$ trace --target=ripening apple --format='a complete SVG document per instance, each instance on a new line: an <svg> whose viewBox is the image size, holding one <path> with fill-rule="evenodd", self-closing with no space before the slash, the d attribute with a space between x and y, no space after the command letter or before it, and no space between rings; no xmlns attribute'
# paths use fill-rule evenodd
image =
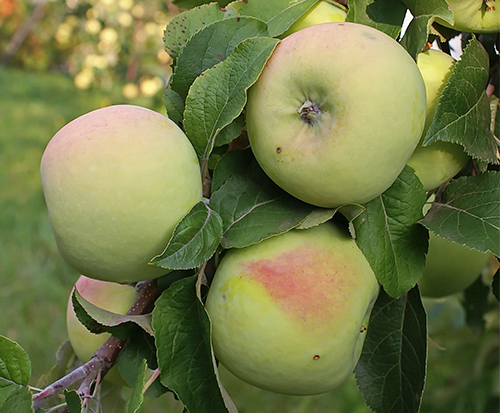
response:
<svg viewBox="0 0 500 413"><path fill-rule="evenodd" d="M437 141L427 146L418 145L407 164L412 167L422 183L426 192L438 187L455 176L465 165L470 158L461 145L454 143ZM422 135L422 140L432 122L440 96L450 74L455 59L449 55L439 50L430 49L417 55L417 65L422 75L426 88L427 109L425 126Z"/></svg>
<svg viewBox="0 0 500 413"><path fill-rule="evenodd" d="M82 297L89 302L98 307L117 314L125 315L133 304L137 298L137 293L135 288L128 284L121 284L97 280L83 276L80 276L74 286ZM84 363L90 360L95 351L105 343L110 336L108 333L96 334L91 333L78 319L74 310L71 298L73 293L72 289L67 305L66 322L68 336L77 357ZM124 385L126 383L114 366L105 377L110 381L115 383Z"/></svg>
<svg viewBox="0 0 500 413"><path fill-rule="evenodd" d="M500 32L500 7L497 0L447 0L448 6L453 12L454 16L454 24L452 25L441 19L436 19L437 22L447 27L463 32L480 33L484 34Z"/></svg>
<svg viewBox="0 0 500 413"><path fill-rule="evenodd" d="M320 207L335 207L349 203L364 203L379 195L391 185L404 167L419 142L424 125L426 101L424 82L415 62L401 45L389 36L374 28L355 23L334 22L318 24L295 32L280 42L269 59L256 83L249 90L246 111L247 129L251 147L260 166L277 185L297 198Z"/></svg>
<svg viewBox="0 0 500 413"><path fill-rule="evenodd" d="M283 38L297 31L307 27L322 23L333 22L342 22L346 20L347 12L346 8L342 5L334 1L325 0L321 0L312 7L294 23L289 28L281 37Z"/></svg>
<svg viewBox="0 0 500 413"><path fill-rule="evenodd" d="M320 226L302 230L293 230L245 248L228 250L217 269L207 297L206 308L211 319L214 354L222 364L237 377L255 386L274 392L295 395L311 395L326 392L341 384L352 372L360 356L372 307L379 291L379 285L367 261L348 232L328 221Z"/></svg>
<svg viewBox="0 0 500 413"><path fill-rule="evenodd" d="M418 283L422 295L435 298L442 297L460 292L469 286L477 279L489 261L490 254L471 249L466 246L455 243L430 232L429 247L424 272Z"/></svg>
<svg viewBox="0 0 500 413"><path fill-rule="evenodd" d="M177 223L202 197L201 178L197 156L189 140L175 123L163 115L148 109L131 105L116 105L92 111L72 121L57 132L47 145L41 161L41 179L50 221L58 249L64 260L78 272L89 277L106 281L133 282L158 277L166 272L162 269L147 263L165 248Z"/></svg>

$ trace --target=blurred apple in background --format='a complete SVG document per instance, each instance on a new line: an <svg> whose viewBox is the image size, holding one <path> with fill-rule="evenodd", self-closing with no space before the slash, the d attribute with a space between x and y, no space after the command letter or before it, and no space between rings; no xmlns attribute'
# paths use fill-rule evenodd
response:
<svg viewBox="0 0 500 413"><path fill-rule="evenodd" d="M478 33L487 34L500 32L500 7L497 0L447 0L448 6L453 12L454 16L454 24L452 25L441 19L436 19L437 22L447 27L463 32Z"/></svg>
<svg viewBox="0 0 500 413"><path fill-rule="evenodd" d="M437 141L426 147L419 145L409 160L408 165L413 168L423 185L425 191L435 189L455 176L465 165L470 158L461 145L454 143ZM453 57L439 50L430 49L417 55L417 64L425 83L426 89L427 109L425 126L422 136L422 140L432 122L440 96L450 74L451 69L455 61Z"/></svg>
<svg viewBox="0 0 500 413"><path fill-rule="evenodd" d="M244 381L269 391L295 395L311 395L326 392L341 384L353 371L361 352L371 311L379 290L379 284L367 261L347 231L329 222L304 230L293 230L245 248L228 250L218 267L207 297L206 308L211 319L214 353L225 368Z"/></svg>

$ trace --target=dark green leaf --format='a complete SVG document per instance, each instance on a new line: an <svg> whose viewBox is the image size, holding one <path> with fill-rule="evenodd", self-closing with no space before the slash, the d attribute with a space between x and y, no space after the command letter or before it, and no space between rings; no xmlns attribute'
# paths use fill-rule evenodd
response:
<svg viewBox="0 0 500 413"><path fill-rule="evenodd" d="M438 17L442 18L450 23L453 23L453 13L445 0L403 0L403 2L408 8L414 16L430 16Z"/></svg>
<svg viewBox="0 0 500 413"><path fill-rule="evenodd" d="M153 324L158 354L158 360L161 373L161 382L175 393L190 412L203 413L228 413L218 382L210 340L210 325L207 313L199 299L196 292L197 275L174 282L158 299L153 312Z"/></svg>
<svg viewBox="0 0 500 413"><path fill-rule="evenodd" d="M460 60L454 64L447 82L438 101L434 118L423 140L423 145L426 146L436 141L451 142L461 144L471 156L489 162L498 163L498 156L499 146L491 130L491 117L490 102L485 91L489 76L489 56L477 39L473 38L464 50Z"/></svg>
<svg viewBox="0 0 500 413"><path fill-rule="evenodd" d="M173 121L180 127L182 127L183 118L184 110L185 103L183 98L176 92L171 88L171 83L170 80L164 92L163 100L166 110L167 116Z"/></svg>
<svg viewBox="0 0 500 413"><path fill-rule="evenodd" d="M355 369L356 378L362 394L369 407L378 413L415 413L419 411L425 381L427 346L427 337L426 316L417 286L398 299L391 298L382 289L372 311L366 338L360 359Z"/></svg>
<svg viewBox="0 0 500 413"><path fill-rule="evenodd" d="M484 316L489 311L488 300L488 296L490 292L490 287L483 282L482 277L478 273L478 277L474 283L464 290L463 294L462 305L464 307L466 315L466 322L470 328L478 333L483 332L486 324Z"/></svg>
<svg viewBox="0 0 500 413"><path fill-rule="evenodd" d="M245 117L242 112L235 120L228 125L222 129L216 137L214 146L217 147L231 143L232 141L240 135L245 125Z"/></svg>
<svg viewBox="0 0 500 413"><path fill-rule="evenodd" d="M490 171L474 176L464 176L451 181L444 190L440 200L434 201L430 209L421 221L423 225L442 237L477 250L484 252L491 251L495 256L500 256L500 172Z"/></svg>
<svg viewBox="0 0 500 413"><path fill-rule="evenodd" d="M353 222L357 244L364 253L378 279L389 295L396 298L411 289L423 273L428 245L428 231L418 223L422 216L422 209L426 199L422 185L411 168L406 167L391 187L382 194L366 204L366 210L359 215Z"/></svg>
<svg viewBox="0 0 500 413"><path fill-rule="evenodd" d="M400 33L407 9L405 5L398 1L390 0L351 0L349 3L349 8L346 21L364 24L376 28L381 31L396 39Z"/></svg>
<svg viewBox="0 0 500 413"><path fill-rule="evenodd" d="M31 362L29 356L23 348L18 343L3 336L0 336L0 377L17 384L25 385L29 382L31 375Z"/></svg>
<svg viewBox="0 0 500 413"><path fill-rule="evenodd" d="M197 78L191 87L186 102L184 125L185 131L197 152L204 160L208 158L214 146L217 134L239 116L245 106L247 90L257 79L261 71L278 42L276 39L262 37L264 38L250 38L240 43L229 57Z"/></svg>
<svg viewBox="0 0 500 413"><path fill-rule="evenodd" d="M124 413L136 413L142 405L144 398L143 392L145 385L147 368L147 364L145 359L143 359L137 371L137 376L133 388L132 392L129 397L126 403Z"/></svg>
<svg viewBox="0 0 500 413"><path fill-rule="evenodd" d="M267 23L268 25L269 34L274 37L281 35L299 18L319 0L253 0L246 3L240 10L240 14L255 17Z"/></svg>
<svg viewBox="0 0 500 413"><path fill-rule="evenodd" d="M255 161L252 151L247 149L248 150L234 150L228 152L221 157L214 170L213 175L211 188L213 193L215 192L232 176L236 174L244 174L245 172Z"/></svg>
<svg viewBox="0 0 500 413"><path fill-rule="evenodd" d="M124 315L118 314L108 311L96 306L83 298L75 288L72 297L72 302L75 313L79 321L90 331L95 334L107 332L119 339L126 339L134 330L137 325L152 335L151 320L151 314L139 315Z"/></svg>
<svg viewBox="0 0 500 413"><path fill-rule="evenodd" d="M33 413L32 393L27 386L20 386L13 390L0 408L0 413Z"/></svg>
<svg viewBox="0 0 500 413"><path fill-rule="evenodd" d="M223 19L227 12L220 9L219 5L215 2L203 1L193 1L198 4L189 7L191 9L174 16L167 26L164 33L164 44L166 52L170 55L175 62L178 55L192 35L213 22Z"/></svg>
<svg viewBox="0 0 500 413"><path fill-rule="evenodd" d="M231 161L226 161L226 157L240 159L245 156L239 151L230 151L222 157L215 171L214 176L226 175L227 179L217 178L219 183L225 181L212 195L210 199L210 207L217 211L223 220L223 235L221 245L225 248L240 248L254 244L262 240L285 232L297 226L316 208L300 201L288 194L271 181L254 160L250 164L237 165ZM228 165L236 167L230 176ZM218 173L219 165L223 168L223 172Z"/></svg>
<svg viewBox="0 0 500 413"><path fill-rule="evenodd" d="M492 288L493 295L496 297L497 301L500 301L500 267L496 272L493 277Z"/></svg>
<svg viewBox="0 0 500 413"><path fill-rule="evenodd" d="M190 9L207 3L212 3L217 4L221 7L223 7L227 5L227 4L231 2L231 0L218 0L216 3L210 0L173 0L173 3L182 8Z"/></svg>
<svg viewBox="0 0 500 413"><path fill-rule="evenodd" d="M430 27L432 23L432 16L425 15L427 16L422 16L416 17L411 21L403 37L401 40L401 44L415 60L418 53L422 51L428 40L428 36L430 31Z"/></svg>
<svg viewBox="0 0 500 413"><path fill-rule="evenodd" d="M198 267L213 256L221 240L223 230L221 217L207 205L203 201L199 201L179 223L175 228L172 236L166 248L163 253L153 259L151 262L160 267L171 269L190 269Z"/></svg>
<svg viewBox="0 0 500 413"><path fill-rule="evenodd" d="M252 17L233 17L226 19L217 21L205 27L196 33L188 40L178 58L175 70L171 77L171 88L177 92L183 99L187 97L189 89L196 78L206 71L227 58L234 50L240 42L248 38L268 36L267 31L267 27L265 23Z"/></svg>
<svg viewBox="0 0 500 413"><path fill-rule="evenodd" d="M69 413L81 413L82 409L82 401L80 397L76 391L74 390L65 390L64 393L65 399Z"/></svg>

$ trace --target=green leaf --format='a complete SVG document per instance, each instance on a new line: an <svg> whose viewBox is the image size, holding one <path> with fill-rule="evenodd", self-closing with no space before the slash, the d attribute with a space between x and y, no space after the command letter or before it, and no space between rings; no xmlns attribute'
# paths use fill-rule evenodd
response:
<svg viewBox="0 0 500 413"><path fill-rule="evenodd" d="M12 381L1 378L0 379L0 406L4 405L3 404L8 398L12 392L22 386L20 385L14 384Z"/></svg>
<svg viewBox="0 0 500 413"><path fill-rule="evenodd" d="M383 32L396 39L399 36L406 13L407 7L398 1L390 0L350 0L349 7L346 21L364 24L375 28Z"/></svg>
<svg viewBox="0 0 500 413"><path fill-rule="evenodd" d="M406 167L391 187L382 194L366 204L366 210L353 220L357 244L364 253L379 281L389 295L396 298L411 289L423 273L428 245L428 231L418 223L422 216L422 209L426 199L422 185L411 168Z"/></svg>
<svg viewBox="0 0 500 413"><path fill-rule="evenodd" d="M166 52L170 55L175 62L178 56L191 36L208 25L216 21L224 18L227 12L220 9L219 5L215 2L208 4L200 5L209 1L201 2L198 1L196 5L190 6L191 10L188 10L177 15L172 18L166 27L164 34L164 44Z"/></svg>
<svg viewBox="0 0 500 413"><path fill-rule="evenodd" d="M478 278L468 287L463 292L463 296L461 303L465 311L467 325L477 333L484 331L486 323L485 316L489 309L488 298L490 291L490 287L483 282L482 278L478 273Z"/></svg>
<svg viewBox="0 0 500 413"><path fill-rule="evenodd" d="M495 297L498 300L496 301L500 301L500 267L495 273L493 277L492 286L492 292Z"/></svg>
<svg viewBox="0 0 500 413"><path fill-rule="evenodd" d="M299 229L305 229L317 226L331 219L340 208L332 209L320 208L316 208L318 209L313 209L299 225L294 228Z"/></svg>
<svg viewBox="0 0 500 413"><path fill-rule="evenodd" d="M226 59L234 50L240 42L248 38L255 37L268 37L267 28L266 23L251 17L234 17L217 21L205 27L193 35L188 41L178 57L174 72L171 77L171 88L177 92L182 98L186 98L188 91L195 79L208 69L213 67L217 64Z"/></svg>
<svg viewBox="0 0 500 413"><path fill-rule="evenodd" d="M319 0L253 0L246 3L240 10L240 14L255 17L267 23L269 32L273 38L282 34L298 19L315 4Z"/></svg>
<svg viewBox="0 0 500 413"><path fill-rule="evenodd" d="M158 355L158 361L161 372L161 382L175 393L189 411L199 413L211 413L228 412L218 382L210 340L210 325L208 316L197 294L196 287L198 276L194 275L174 282L157 300L153 314L153 324Z"/></svg>
<svg viewBox="0 0 500 413"><path fill-rule="evenodd" d="M427 16L430 17L439 17L447 21L451 24L453 24L453 13L445 0L403 0L403 2L408 8L414 16L418 17L422 16L423 17Z"/></svg>
<svg viewBox="0 0 500 413"><path fill-rule="evenodd" d="M373 411L379 413L415 413L419 411L425 379L427 346L427 337L426 316L417 286L398 299L391 298L382 289L372 312L362 353L359 361L355 369L356 380L366 402Z"/></svg>
<svg viewBox="0 0 500 413"><path fill-rule="evenodd" d="M143 359L141 364L138 369L138 372L136 380L134 384L132 392L127 401L125 407L124 413L136 413L140 408L144 400L143 389L144 391L146 376L147 368L147 364L145 359Z"/></svg>
<svg viewBox="0 0 500 413"><path fill-rule="evenodd" d="M491 117L490 102L485 91L489 75L489 60L488 55L481 44L477 39L472 38L457 63L453 65L448 82L446 84L438 101L434 118L423 140L423 147L437 141L451 142L461 144L471 156L489 162L498 163L499 144L495 139L491 130Z"/></svg>
<svg viewBox="0 0 500 413"><path fill-rule="evenodd" d="M82 411L82 401L80 397L77 392L78 391L72 390L65 390L64 393L65 399L69 413L81 413Z"/></svg>
<svg viewBox="0 0 500 413"><path fill-rule="evenodd" d="M145 331L152 335L153 333L151 326L151 314L137 315L122 315L111 312L96 306L83 298L75 288L72 297L72 303L78 319L91 333L98 334L107 332L119 339L124 339L128 338L137 325Z"/></svg>
<svg viewBox="0 0 500 413"><path fill-rule="evenodd" d="M491 251L495 256L500 256L500 172L490 171L473 176L464 176L451 181L444 190L440 200L435 200L426 215L420 222L430 230L444 238L462 245L484 252Z"/></svg>
<svg viewBox="0 0 500 413"><path fill-rule="evenodd" d="M219 147L230 143L240 135L242 131L245 126L245 117L242 112L236 119L224 128L217 134L214 146Z"/></svg>
<svg viewBox="0 0 500 413"><path fill-rule="evenodd" d="M167 115L171 120L175 122L178 126L182 128L183 117L184 115L185 102L183 98L176 92L171 88L171 77L167 86L164 91L163 102L165 106Z"/></svg>
<svg viewBox="0 0 500 413"><path fill-rule="evenodd" d="M190 211L178 224L175 228L172 236L166 248L163 253L153 259L151 262L160 267L171 269L189 269L199 267L214 254L221 240L223 231L221 218L218 214L202 201L199 201Z"/></svg>
<svg viewBox="0 0 500 413"><path fill-rule="evenodd" d="M247 90L256 80L279 40L264 37L262 38L252 38L245 40L239 44L228 58L213 68L206 71L194 81L187 97L184 122L185 131L197 152L204 160L208 158L214 146L216 136L221 130L239 116L245 106Z"/></svg>
<svg viewBox="0 0 500 413"><path fill-rule="evenodd" d="M224 182L211 196L209 205L221 216L223 223L223 234L221 245L225 248L240 248L254 244L262 240L285 232L299 225L316 207L301 202L284 191L271 181L254 160L247 164L240 165L230 173L227 165L238 166L230 158L240 159L246 156L250 156L250 149L246 154L242 155L241 151L230 151L223 156L219 162L214 173L220 183L219 165L223 170L221 174L229 176Z"/></svg>
<svg viewBox="0 0 500 413"><path fill-rule="evenodd" d="M0 413L33 413L33 409L32 394L27 386L20 386L13 390L0 408Z"/></svg>
<svg viewBox="0 0 500 413"><path fill-rule="evenodd" d="M421 52L426 44L428 39L428 37L433 20L432 16L424 15L426 16L420 16L413 18L408 27L400 43L408 52L416 61L417 54Z"/></svg>
<svg viewBox="0 0 500 413"><path fill-rule="evenodd" d="M209 0L173 0L174 5L175 4L181 8L188 8L186 9L192 8L208 3L213 3ZM224 7L225 6L232 1L230 0L218 0L217 2L220 7Z"/></svg>
<svg viewBox="0 0 500 413"><path fill-rule="evenodd" d="M29 356L23 348L18 343L3 336L0 336L0 377L8 380L14 383L22 385L27 385L31 376L31 362Z"/></svg>

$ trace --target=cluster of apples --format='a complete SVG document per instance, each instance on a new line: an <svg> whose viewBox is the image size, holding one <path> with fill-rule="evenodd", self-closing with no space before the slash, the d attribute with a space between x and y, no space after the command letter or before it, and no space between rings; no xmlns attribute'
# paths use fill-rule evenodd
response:
<svg viewBox="0 0 500 413"><path fill-rule="evenodd" d="M340 6L321 1L288 31L271 56L257 82L250 88L245 113L251 149L263 170L278 186L304 202L327 208L369 201L386 190L408 163L428 190L438 187L460 171L469 158L460 145L440 142L423 148L420 141L431 123L439 95L455 61L440 50L423 51L415 62L398 42L376 29L364 25L344 22L347 11ZM131 284L164 275L165 270L147 263L165 248L178 222L203 197L200 167L195 151L183 131L171 119L148 109L130 105L118 105L92 111L65 125L50 141L41 159L41 178L49 216L59 252L65 261L82 275L74 287L89 301L112 312L125 313L137 296ZM319 394L340 385L353 370L360 356L372 308L379 292L378 280L347 230L331 220L313 228L291 231L248 247L228 251L221 257L205 305L211 319L214 351L220 362L238 377L261 388L288 394ZM96 339L78 322L70 302L68 306L68 333L77 355L84 361L106 340L105 334ZM429 266L421 287L432 295L433 276L442 276ZM489 256L479 253L472 274L477 275ZM430 258L439 243L452 244L431 234Z"/></svg>

